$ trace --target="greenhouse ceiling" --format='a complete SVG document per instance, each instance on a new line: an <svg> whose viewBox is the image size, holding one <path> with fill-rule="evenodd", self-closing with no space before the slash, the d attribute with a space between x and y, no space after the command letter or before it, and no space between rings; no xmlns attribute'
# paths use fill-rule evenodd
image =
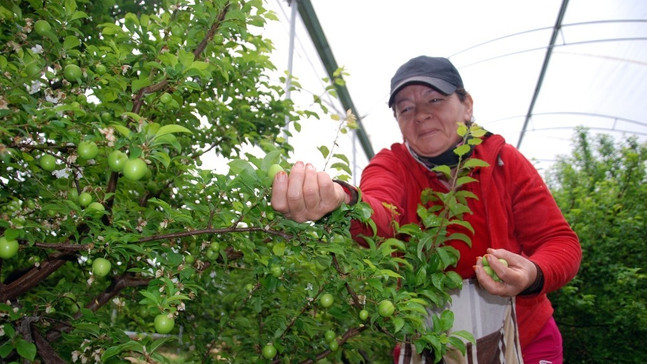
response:
<svg viewBox="0 0 647 364"><path fill-rule="evenodd" d="M647 110L644 100L647 94L647 0L537 0L533 1L503 0L488 1L478 0L439 1L433 0L410 0L395 2L360 0L300 0L301 6L309 7L321 33L318 42L307 14L302 11L296 22L292 64L288 59L292 6L284 0L267 3L280 17L282 40L276 38L278 57L277 68L290 63L293 73L311 93L318 94L321 83L304 81L315 74L318 80L327 76L330 58L346 71L346 89L355 111L360 117L362 128L354 148L361 148L364 153L356 153L359 166L365 164L370 154L401 140L399 130L386 103L390 78L399 65L420 54L449 57L461 73L467 90L474 96L476 121L490 131L503 135L509 143L516 146L542 170L559 156L571 152L571 141L576 127L585 126L593 133L605 133L621 139L633 134L642 140L647 140ZM322 57L321 38L327 43L329 58ZM296 136L308 141L303 145L312 145L312 135ZM347 103L339 106L340 112L349 107ZM322 137L316 130L314 136Z"/></svg>

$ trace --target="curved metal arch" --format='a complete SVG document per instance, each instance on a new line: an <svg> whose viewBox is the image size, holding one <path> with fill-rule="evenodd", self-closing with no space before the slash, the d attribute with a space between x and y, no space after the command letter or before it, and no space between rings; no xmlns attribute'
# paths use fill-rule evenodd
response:
<svg viewBox="0 0 647 364"><path fill-rule="evenodd" d="M537 28L509 34L499 37L495 38L489 40L469 47L459 51L449 56L448 58L451 58L461 54L488 44L496 42L504 39L511 38L521 35L552 29L555 27L553 26L549 27L545 27ZM600 24L615 23L647 23L647 19L625 19L621 20L601 20L593 21L581 22L566 24L562 24L562 28L571 27L575 27L579 26ZM542 49L546 47L541 47Z"/></svg>

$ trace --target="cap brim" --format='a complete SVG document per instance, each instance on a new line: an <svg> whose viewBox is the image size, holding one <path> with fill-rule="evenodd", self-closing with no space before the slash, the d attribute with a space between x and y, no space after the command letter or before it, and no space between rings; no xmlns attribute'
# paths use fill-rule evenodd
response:
<svg viewBox="0 0 647 364"><path fill-rule="evenodd" d="M434 88L443 93L447 95L453 94L457 87L448 82L441 79L431 77L419 76L415 76L403 80L394 87L390 95L388 102L388 107L392 107L394 100L395 95L404 87L410 84L424 84Z"/></svg>

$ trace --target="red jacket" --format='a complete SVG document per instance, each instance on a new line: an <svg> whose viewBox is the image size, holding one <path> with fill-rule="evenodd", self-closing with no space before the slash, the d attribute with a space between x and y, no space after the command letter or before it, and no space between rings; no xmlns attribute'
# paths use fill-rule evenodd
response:
<svg viewBox="0 0 647 364"><path fill-rule="evenodd" d="M487 247L502 248L526 256L540 267L544 276L544 284L541 293L530 296L518 296L516 301L521 344L524 348L536 335L552 315L553 308L545 293L559 289L573 278L578 271L581 258L581 248L577 237L564 218L543 180L531 163L517 150L498 135L491 135L475 148L472 156L488 162L490 166L477 169L471 173L479 182L470 183L465 186L479 197L479 201L470 199L469 206L474 214L466 218L475 229L471 248L462 242L461 257L457 271L465 278L474 277L473 265L475 256L482 255ZM362 201L370 204L374 211L372 218L378 227L378 236L393 237L392 225L393 213L385 204L395 206L397 213L395 217L400 225L415 222L420 223L416 210L419 203L421 192L426 188L443 188L435 173L431 172L414 158L403 144L395 143L390 148L380 151L363 171L360 186ZM351 232L360 243L359 235L372 235L369 227L353 220Z"/></svg>

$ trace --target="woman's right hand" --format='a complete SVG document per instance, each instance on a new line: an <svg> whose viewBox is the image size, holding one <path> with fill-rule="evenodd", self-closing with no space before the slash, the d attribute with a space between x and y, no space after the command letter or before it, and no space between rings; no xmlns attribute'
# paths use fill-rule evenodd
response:
<svg viewBox="0 0 647 364"><path fill-rule="evenodd" d="M343 202L350 203L350 197L339 184L333 182L332 178L325 172L318 172L312 164L305 164L299 161L292 166L289 176L284 170L276 174L273 182L271 202L274 209L288 218L297 222L315 221L341 206Z"/></svg>

